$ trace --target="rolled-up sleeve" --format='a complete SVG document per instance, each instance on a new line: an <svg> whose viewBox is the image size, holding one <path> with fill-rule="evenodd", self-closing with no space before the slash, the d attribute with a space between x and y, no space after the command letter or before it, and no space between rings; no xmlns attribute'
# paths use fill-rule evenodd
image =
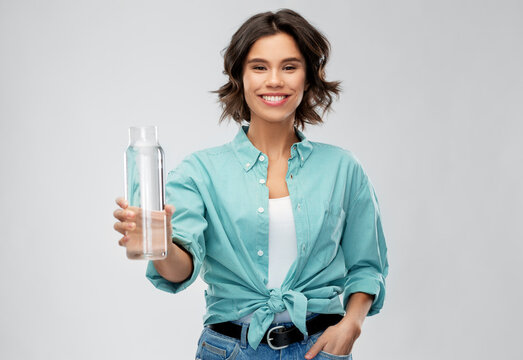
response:
<svg viewBox="0 0 523 360"><path fill-rule="evenodd" d="M173 293L177 293L185 289L193 283L199 275L205 253L205 246L204 233L208 224L205 217L205 206L195 181L190 177L183 174L187 173L184 170L185 165L183 162L179 167L168 174L166 181L166 204L174 205L175 211L171 219L172 231L172 241L187 250L192 256L194 268L190 277L186 280L179 283L175 283L167 280L159 274L154 266L152 261L149 261L146 272L146 276L156 288Z"/></svg>
<svg viewBox="0 0 523 360"><path fill-rule="evenodd" d="M367 293L375 296L368 314L370 316L379 313L383 305L385 297L385 279L388 273L387 249L381 221L379 205L374 188L366 175L364 175L362 183L350 201L344 231L341 242L345 260L347 273L345 279L343 298L343 306L346 310L349 297L352 293L359 292Z"/></svg>

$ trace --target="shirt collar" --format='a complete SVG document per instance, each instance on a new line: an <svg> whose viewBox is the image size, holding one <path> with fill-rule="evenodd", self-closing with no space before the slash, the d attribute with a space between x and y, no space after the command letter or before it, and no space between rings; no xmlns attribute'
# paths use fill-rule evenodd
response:
<svg viewBox="0 0 523 360"><path fill-rule="evenodd" d="M249 125L242 125L234 139L231 141L231 145L244 170L247 172L254 166L259 157L262 152L253 145L247 136ZM304 134L295 127L295 131L300 141L292 145L294 149L296 149L298 158L300 162L300 166L303 166L313 149L312 143L306 138ZM293 150L291 148L291 154L293 154Z"/></svg>

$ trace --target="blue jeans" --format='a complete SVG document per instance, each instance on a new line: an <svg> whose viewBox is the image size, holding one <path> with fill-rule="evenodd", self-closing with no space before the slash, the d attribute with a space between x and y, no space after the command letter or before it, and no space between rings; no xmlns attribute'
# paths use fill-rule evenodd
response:
<svg viewBox="0 0 523 360"><path fill-rule="evenodd" d="M247 343L247 331L249 323L234 322L242 325L242 334L241 339L238 339L223 335L205 326L200 336L198 343L198 348L196 354L196 360L248 360L252 359L273 360L289 360L304 359L305 354L313 345L321 335L323 331L307 336L300 342L296 342L283 349L277 350L273 350L266 344L260 343L256 351ZM352 360L352 354L346 355L334 355L322 351L313 359L320 360ZM279 323L278 325L289 327L294 323ZM317 314L312 314L307 319L317 316Z"/></svg>

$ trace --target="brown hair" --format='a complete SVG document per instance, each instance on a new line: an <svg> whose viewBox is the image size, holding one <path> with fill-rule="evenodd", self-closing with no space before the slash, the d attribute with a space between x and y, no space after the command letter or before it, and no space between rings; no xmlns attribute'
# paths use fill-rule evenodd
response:
<svg viewBox="0 0 523 360"><path fill-rule="evenodd" d="M250 122L250 111L245 100L242 76L244 60L255 41L262 37L279 33L285 33L293 37L306 63L306 82L310 85L304 93L302 101L296 110L295 124L303 130L306 123L310 124L323 123L322 118L316 111L317 106L323 110L322 115L330 109L334 95L338 96L341 90L339 81L325 81L325 66L327 62L330 50L330 44L324 35L305 20L302 16L290 9L282 9L275 13L271 12L258 13L245 21L232 37L230 44L225 49L223 73L229 77L229 81L212 93L217 93L223 110L219 123L228 117L241 124L243 120Z"/></svg>

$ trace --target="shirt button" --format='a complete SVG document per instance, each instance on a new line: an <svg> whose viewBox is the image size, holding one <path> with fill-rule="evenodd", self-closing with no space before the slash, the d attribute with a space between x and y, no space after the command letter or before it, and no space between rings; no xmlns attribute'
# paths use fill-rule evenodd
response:
<svg viewBox="0 0 523 360"><path fill-rule="evenodd" d="M265 158L262 154L259 158L260 161L264 161L265 159Z"/></svg>
<svg viewBox="0 0 523 360"><path fill-rule="evenodd" d="M264 184L265 183L265 179L260 179L259 182L260 184Z"/></svg>
<svg viewBox="0 0 523 360"><path fill-rule="evenodd" d="M257 256L263 256L264 252L261 250L259 250L257 254L259 255Z"/></svg>
<svg viewBox="0 0 523 360"><path fill-rule="evenodd" d="M250 163L246 163L245 166L246 167L248 168L250 165Z"/></svg>
<svg viewBox="0 0 523 360"><path fill-rule="evenodd" d="M301 209L301 205L299 202L297 205L297 209L300 210Z"/></svg>
<svg viewBox="0 0 523 360"><path fill-rule="evenodd" d="M301 158L302 162L304 159L303 155Z"/></svg>
<svg viewBox="0 0 523 360"><path fill-rule="evenodd" d="M259 207L258 210L259 213L263 213L264 212L264 208L263 207Z"/></svg>
<svg viewBox="0 0 523 360"><path fill-rule="evenodd" d="M306 246L304 243L302 246L302 252L305 253L306 247Z"/></svg>

